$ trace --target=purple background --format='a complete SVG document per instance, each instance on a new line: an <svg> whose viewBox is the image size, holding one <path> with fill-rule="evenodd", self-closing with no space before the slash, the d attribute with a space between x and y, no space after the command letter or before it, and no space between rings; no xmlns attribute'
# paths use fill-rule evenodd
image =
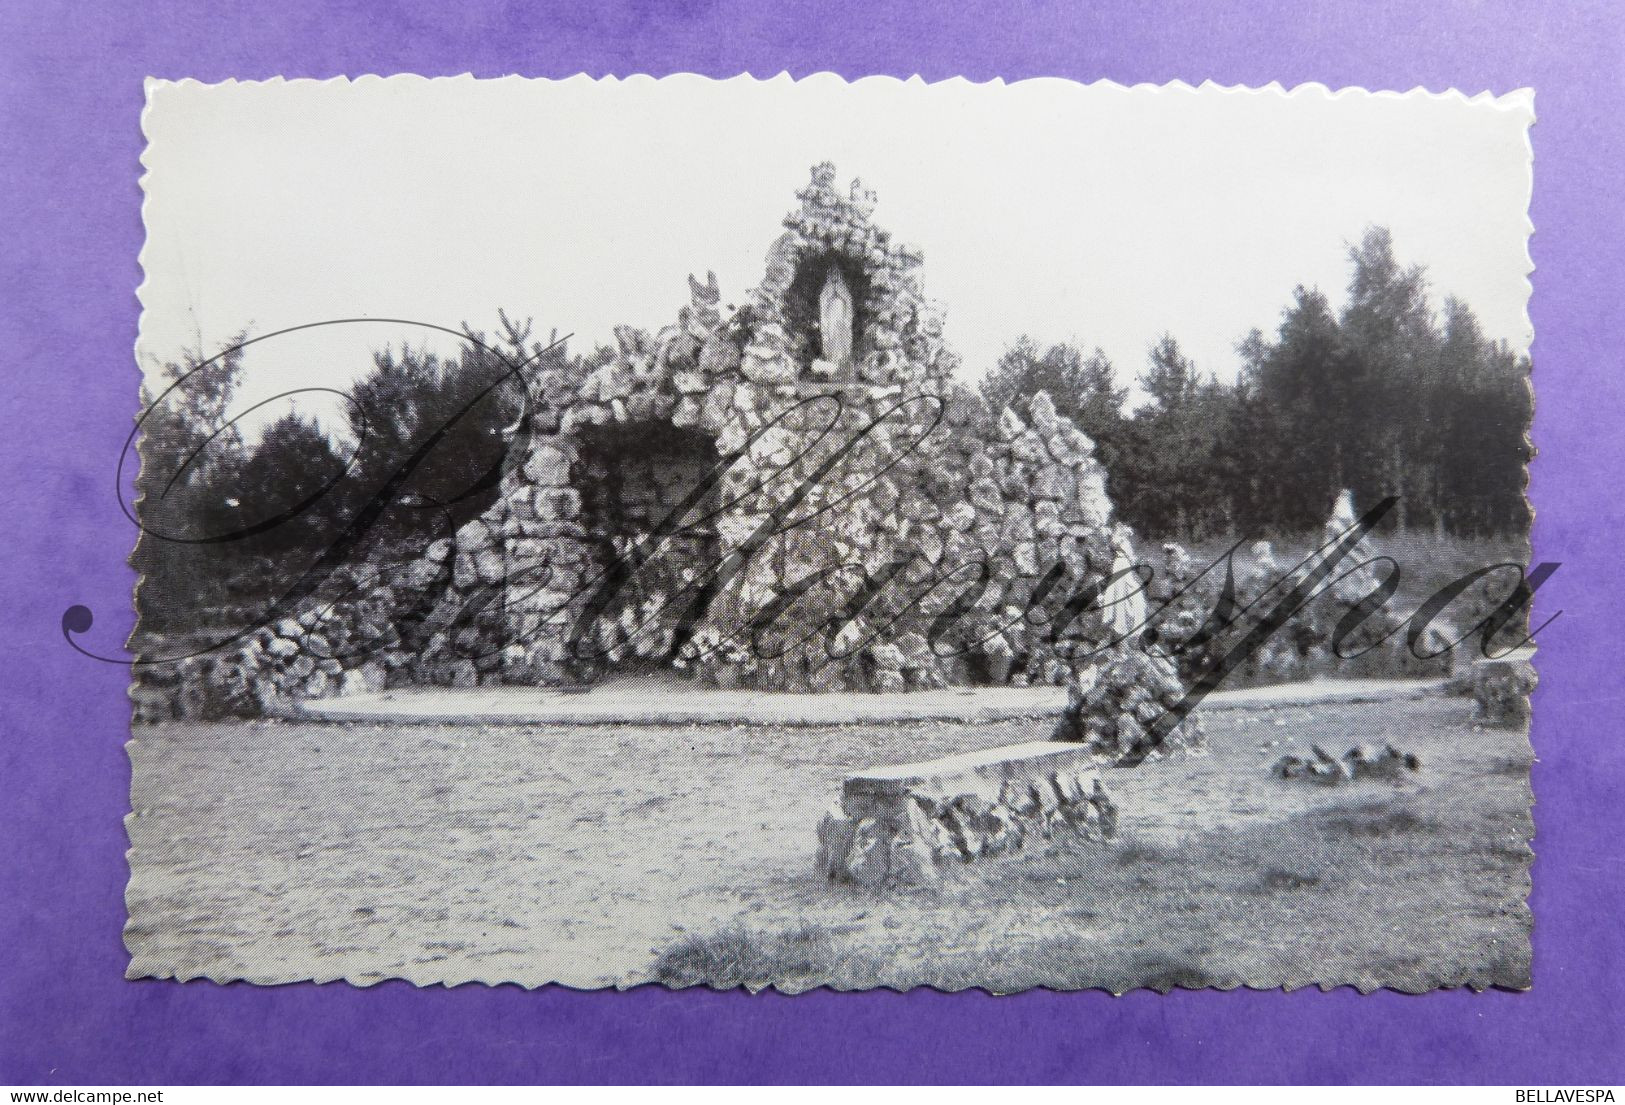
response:
<svg viewBox="0 0 1625 1105"><path fill-rule="evenodd" d="M1625 1082L1625 964L1622 960L1621 665L1610 633L1625 621L1614 574L1624 533L1617 491L1625 271L1621 192L1625 22L1605 5L1446 3L1188 5L1120 0L1106 4L846 5L647 4L594 11L518 3L417 0L401 5L221 4L39 1L0 11L5 241L0 311L7 418L0 427L6 521L0 541L0 1082L935 1081ZM123 669L82 659L61 641L60 612L82 602L99 616L89 643L112 651L129 628L131 530L112 498L112 469L135 407L142 77L243 78L375 73L591 75L686 71L715 75L835 72L982 78L1048 75L1129 82L1320 83L1400 89L1537 90L1534 314L1539 395L1532 485L1537 559L1564 562L1540 594L1540 616L1566 611L1545 635L1536 710L1535 987L1529 994L1253 993L946 995L933 992L783 995L456 988L247 987L122 981L128 709Z"/></svg>

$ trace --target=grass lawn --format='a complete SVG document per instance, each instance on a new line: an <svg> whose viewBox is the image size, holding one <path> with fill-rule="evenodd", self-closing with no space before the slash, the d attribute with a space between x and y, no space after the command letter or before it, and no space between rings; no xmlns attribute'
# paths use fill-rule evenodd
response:
<svg viewBox="0 0 1625 1105"><path fill-rule="evenodd" d="M1042 986L1056 988L1153 989L1330 984L1425 990L1433 986L1528 987L1530 979L1529 914L1521 898L1528 885L1527 819L1511 806L1491 811L1409 797L1351 799L1235 832L1209 830L1170 848L1121 839L1107 847L1054 851L1026 862L994 865L963 882L955 905L973 916L1019 902L1033 917L1026 930L984 940L961 940L927 962L863 940L850 926L809 924L778 932L736 928L678 942L660 957L653 974L670 985L762 986L772 980L787 988L933 985L946 989L977 987L1003 992Z"/></svg>

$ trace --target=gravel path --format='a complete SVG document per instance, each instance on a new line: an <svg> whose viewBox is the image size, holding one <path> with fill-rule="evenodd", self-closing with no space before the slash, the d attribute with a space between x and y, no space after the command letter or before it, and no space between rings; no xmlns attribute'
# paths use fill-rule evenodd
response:
<svg viewBox="0 0 1625 1105"><path fill-rule="evenodd" d="M705 689L686 680L641 676L570 692L538 687L412 688L308 700L296 705L297 717L341 721L416 724L563 725L645 724L655 726L692 723L767 725L797 727L931 721L978 723L1057 716L1067 704L1064 686L966 688L960 687L897 693L836 692L817 694ZM1326 679L1299 683L1215 691L1205 699L1202 707L1210 712L1234 708L1253 709L1277 705L1394 700L1438 691L1445 680Z"/></svg>

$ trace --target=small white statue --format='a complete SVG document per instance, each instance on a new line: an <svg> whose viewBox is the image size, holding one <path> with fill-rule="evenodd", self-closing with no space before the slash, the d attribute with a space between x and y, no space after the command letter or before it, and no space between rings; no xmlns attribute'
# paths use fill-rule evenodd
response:
<svg viewBox="0 0 1625 1105"><path fill-rule="evenodd" d="M820 334L822 359L834 365L845 366L851 363L853 342L854 308L852 296L838 265L831 265L820 295Z"/></svg>

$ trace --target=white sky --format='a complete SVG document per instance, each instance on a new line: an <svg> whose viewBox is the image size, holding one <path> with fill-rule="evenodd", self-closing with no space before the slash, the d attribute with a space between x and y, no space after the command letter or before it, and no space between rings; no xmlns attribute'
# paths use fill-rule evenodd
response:
<svg viewBox="0 0 1625 1105"><path fill-rule="evenodd" d="M1437 299L1451 292L1472 305L1489 335L1527 349L1530 94L1475 99L1348 92L1084 86L1058 79L982 85L869 78L850 84L827 74L807 79L445 80L363 78L355 82L149 83L144 311L138 353L146 367L202 340L211 348L246 326L255 334L333 317L375 316L495 329L497 307L573 334L578 352L610 339L618 322L658 329L687 301L685 274L715 269L729 304L761 280L765 252L815 161L834 160L842 185L856 175L879 194L876 221L924 251L926 292L946 305L948 334L973 380L1021 333L1105 349L1125 383L1143 369L1149 344L1171 331L1204 371L1235 375L1234 344L1254 326L1273 332L1296 284L1318 285L1341 303L1348 246L1372 223L1390 226L1401 260L1426 265ZM424 336L383 325L321 330L252 349L244 403L298 386L340 386L370 365L370 349Z"/></svg>

